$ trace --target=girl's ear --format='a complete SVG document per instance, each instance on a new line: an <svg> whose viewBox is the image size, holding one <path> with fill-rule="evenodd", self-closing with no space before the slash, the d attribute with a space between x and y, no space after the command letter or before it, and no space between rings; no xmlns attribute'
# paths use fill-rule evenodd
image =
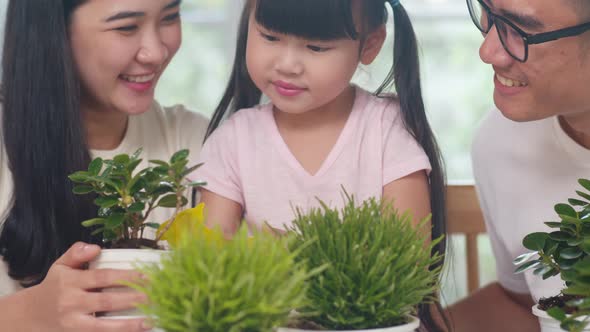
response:
<svg viewBox="0 0 590 332"><path fill-rule="evenodd" d="M386 27L384 23L378 28L376 29L368 35L364 43L360 58L360 62L364 65L368 65L372 63L375 59L381 50L386 38Z"/></svg>

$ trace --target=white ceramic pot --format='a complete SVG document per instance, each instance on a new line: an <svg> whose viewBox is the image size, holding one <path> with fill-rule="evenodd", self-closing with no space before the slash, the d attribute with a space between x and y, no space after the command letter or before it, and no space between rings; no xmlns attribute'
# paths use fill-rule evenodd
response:
<svg viewBox="0 0 590 332"><path fill-rule="evenodd" d="M130 270L134 269L137 263L160 263L161 257L166 251L162 250L144 249L103 249L99 257L90 263L90 269L101 269L105 268Z"/></svg>
<svg viewBox="0 0 590 332"><path fill-rule="evenodd" d="M411 317L411 321L406 324L393 327L382 328L363 330L352 330L344 331L346 330L333 331L329 331L323 330L317 332L414 332L419 327L420 323L418 319L414 317ZM276 332L314 332L317 330L308 330L289 328L278 328Z"/></svg>
<svg viewBox="0 0 590 332"><path fill-rule="evenodd" d="M564 330L560 328L560 322L548 315L546 311L539 309L536 304L532 309L533 314L538 317L541 328L541 332L563 332ZM585 332L590 332L590 327L588 327L583 330Z"/></svg>
<svg viewBox="0 0 590 332"><path fill-rule="evenodd" d="M92 269L112 269L133 270L136 266L140 266L143 264L159 264L162 256L167 252L162 250L140 249L103 249L99 257L90 263L89 268ZM105 313L104 314L105 317L128 317L141 315L138 309ZM130 291L127 287L122 286L118 287L106 288L101 291L105 292L115 292Z"/></svg>
<svg viewBox="0 0 590 332"><path fill-rule="evenodd" d="M144 316L138 315L140 316L117 316L101 317L100 319L116 320L133 319L141 318L145 318L145 316ZM157 328L153 328L153 329L148 332L165 332L164 330Z"/></svg>

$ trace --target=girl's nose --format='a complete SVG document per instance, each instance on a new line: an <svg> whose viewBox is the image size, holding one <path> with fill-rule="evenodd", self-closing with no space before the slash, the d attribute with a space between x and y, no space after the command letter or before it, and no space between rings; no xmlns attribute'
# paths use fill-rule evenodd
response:
<svg viewBox="0 0 590 332"><path fill-rule="evenodd" d="M302 74L304 70L304 66L302 62L301 55L297 50L291 47L286 47L283 52L280 52L277 56L276 66L276 70L283 74L288 75L298 75Z"/></svg>

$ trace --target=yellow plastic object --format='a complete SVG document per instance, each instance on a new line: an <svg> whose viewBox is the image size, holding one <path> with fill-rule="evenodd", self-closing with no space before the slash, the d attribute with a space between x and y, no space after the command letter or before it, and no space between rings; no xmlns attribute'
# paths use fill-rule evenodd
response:
<svg viewBox="0 0 590 332"><path fill-rule="evenodd" d="M176 217L172 225L161 238L162 240L166 240L172 248L176 247L180 244L182 237L187 236L196 238L200 238L198 233L201 232L203 236L202 238L220 243L224 241L222 233L208 228L204 224L204 204L202 203L193 208L181 211ZM173 220L168 220L159 227L157 233L158 237Z"/></svg>
<svg viewBox="0 0 590 332"><path fill-rule="evenodd" d="M213 229L209 228L205 225L204 210L204 203L200 203L196 207L182 211L177 215L173 224L160 239L166 240L173 249L181 244L181 240L185 237L189 240L192 238L215 242L219 245L223 245L225 241L230 240L226 238L221 230L217 228ZM268 224L264 223L260 230L265 233L280 237L286 235L286 232L272 227ZM160 235L172 220L168 220L159 227L157 231L157 236L161 236ZM249 241L255 240L250 236Z"/></svg>

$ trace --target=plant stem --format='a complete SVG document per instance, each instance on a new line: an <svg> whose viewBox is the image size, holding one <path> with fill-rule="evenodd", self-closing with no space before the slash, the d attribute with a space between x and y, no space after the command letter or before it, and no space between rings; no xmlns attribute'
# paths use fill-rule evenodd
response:
<svg viewBox="0 0 590 332"><path fill-rule="evenodd" d="M124 226L123 227L123 235L125 240L130 239L129 232L129 231L128 227Z"/></svg>
<svg viewBox="0 0 590 332"><path fill-rule="evenodd" d="M155 208L154 206L155 202L153 200L149 205L144 217L144 220L147 220L150 214Z"/></svg>
<svg viewBox="0 0 590 332"><path fill-rule="evenodd" d="M170 221L156 239L156 243L158 242L171 227L175 220L177 215L182 207L182 203L183 191L186 189L182 186L181 185L179 189L177 186L176 197L177 197L176 206L173 216L171 217Z"/></svg>
<svg viewBox="0 0 590 332"><path fill-rule="evenodd" d="M561 269L559 265L552 259L552 257L544 253L539 253L539 255L541 258L543 262L543 264L548 265L555 269L560 273L561 273Z"/></svg>
<svg viewBox="0 0 590 332"><path fill-rule="evenodd" d="M135 239L141 238L142 237L138 237L141 227L145 219L143 221L141 218L140 219L138 214L133 214L132 219L133 224L132 231L132 238Z"/></svg>

